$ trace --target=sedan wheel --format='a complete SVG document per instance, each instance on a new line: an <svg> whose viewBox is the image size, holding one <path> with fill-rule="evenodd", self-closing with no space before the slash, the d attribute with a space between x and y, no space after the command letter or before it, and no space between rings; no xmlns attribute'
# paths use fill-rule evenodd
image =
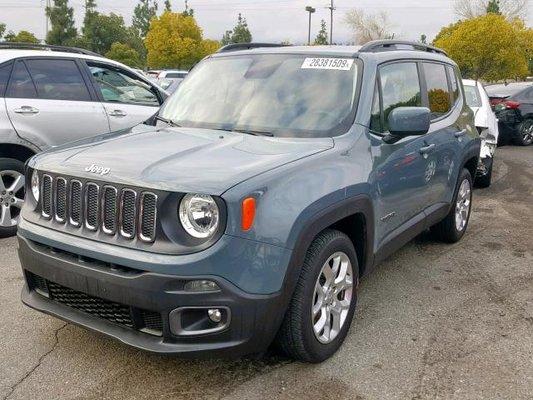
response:
<svg viewBox="0 0 533 400"><path fill-rule="evenodd" d="M533 120L525 120L520 126L521 144L525 146L531 145L533 142Z"/></svg>
<svg viewBox="0 0 533 400"><path fill-rule="evenodd" d="M0 228L10 228L17 225L21 209L24 202L24 194L25 178L23 174L17 171L11 170L0 171Z"/></svg>

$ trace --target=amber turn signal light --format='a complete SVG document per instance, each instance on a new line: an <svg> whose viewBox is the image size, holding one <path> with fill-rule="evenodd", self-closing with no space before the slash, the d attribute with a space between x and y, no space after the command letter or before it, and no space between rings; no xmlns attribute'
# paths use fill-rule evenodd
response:
<svg viewBox="0 0 533 400"><path fill-rule="evenodd" d="M242 201L242 215L241 226L243 231L247 231L252 228L255 216L256 203L255 198L249 197Z"/></svg>

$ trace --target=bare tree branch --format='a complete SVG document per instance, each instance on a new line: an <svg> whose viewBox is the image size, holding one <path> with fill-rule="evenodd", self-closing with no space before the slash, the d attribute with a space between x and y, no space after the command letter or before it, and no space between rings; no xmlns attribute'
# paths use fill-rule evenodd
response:
<svg viewBox="0 0 533 400"><path fill-rule="evenodd" d="M392 38L395 35L386 28L391 27L391 24L388 13L384 11L374 14L367 15L361 9L354 9L349 11L345 14L344 21L349 27L354 37L355 43L362 45L373 40Z"/></svg>
<svg viewBox="0 0 533 400"><path fill-rule="evenodd" d="M477 17L486 13L489 0L456 0L454 4L454 12L461 18L468 19ZM499 7L501 12L506 18L511 19L519 18L522 19L526 18L527 14L528 0L499 0Z"/></svg>

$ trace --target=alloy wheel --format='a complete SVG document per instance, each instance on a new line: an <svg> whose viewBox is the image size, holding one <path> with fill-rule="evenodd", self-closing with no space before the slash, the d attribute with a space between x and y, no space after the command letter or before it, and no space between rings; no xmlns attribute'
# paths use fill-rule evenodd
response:
<svg viewBox="0 0 533 400"><path fill-rule="evenodd" d="M333 341L340 332L347 318L353 297L353 271L352 264L348 256L342 252L336 252L328 258L322 267L315 285L311 314L313 330L318 341L323 344L327 344Z"/></svg>
<svg viewBox="0 0 533 400"><path fill-rule="evenodd" d="M523 143L526 145L530 145L533 141L533 122L529 121L529 122L525 124L522 128L521 132L523 139Z"/></svg>
<svg viewBox="0 0 533 400"><path fill-rule="evenodd" d="M459 191L457 196L455 218L456 228L460 233L464 230L467 224L469 216L471 203L471 187L469 179L464 179L460 186Z"/></svg>
<svg viewBox="0 0 533 400"><path fill-rule="evenodd" d="M17 225L21 209L24 202L24 192L25 178L23 174L17 171L9 170L0 171L0 227L5 228L9 228Z"/></svg>

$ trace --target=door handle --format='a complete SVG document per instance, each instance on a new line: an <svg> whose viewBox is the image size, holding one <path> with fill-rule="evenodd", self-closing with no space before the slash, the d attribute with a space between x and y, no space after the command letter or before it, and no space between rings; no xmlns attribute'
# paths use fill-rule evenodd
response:
<svg viewBox="0 0 533 400"><path fill-rule="evenodd" d="M123 117L127 116L127 113L122 110L116 109L109 113L110 116L115 117Z"/></svg>
<svg viewBox="0 0 533 400"><path fill-rule="evenodd" d="M467 131L468 130L464 129L458 132L454 133L454 136L457 138L461 138L466 135Z"/></svg>
<svg viewBox="0 0 533 400"><path fill-rule="evenodd" d="M31 115L39 113L39 110L36 108L29 106L22 106L22 107L15 109L14 112L18 114L22 114Z"/></svg>
<svg viewBox="0 0 533 400"><path fill-rule="evenodd" d="M420 154L426 156L434 151L434 150L436 146L434 143L427 146L423 147L419 149Z"/></svg>

